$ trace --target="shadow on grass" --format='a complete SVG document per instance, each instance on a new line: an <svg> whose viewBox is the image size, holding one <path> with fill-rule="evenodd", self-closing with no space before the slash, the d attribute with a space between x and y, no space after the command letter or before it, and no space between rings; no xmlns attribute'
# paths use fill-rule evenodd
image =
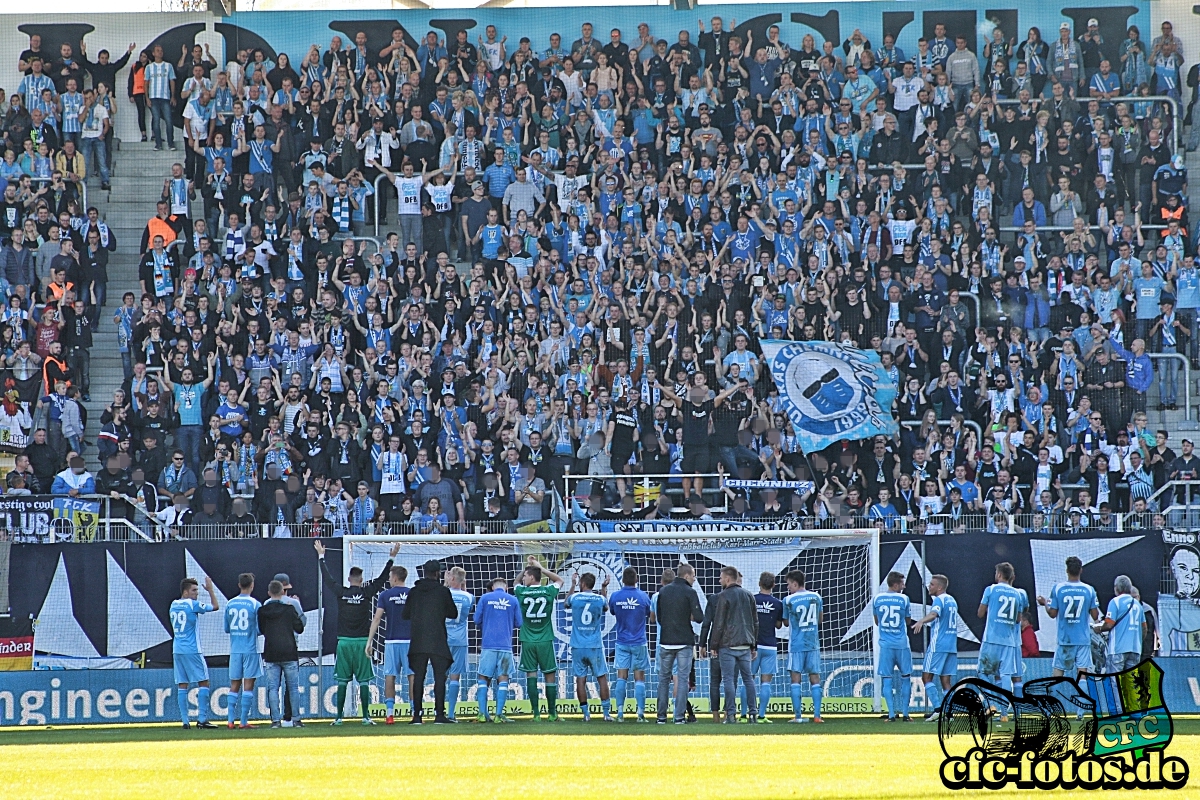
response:
<svg viewBox="0 0 1200 800"><path fill-rule="evenodd" d="M856 717L840 718L830 716L825 724L789 725L784 718L773 719L773 724L716 724L707 718L690 725L638 724L628 720L621 724L569 719L559 723L535 722L527 718L515 718L511 724L501 725L462 721L455 725L409 724L362 726L356 719L336 728L325 720L306 723L303 729L272 729L266 721L254 724L252 730L228 730L223 723L216 730L184 729L173 724L147 725L16 728L0 728L0 747L54 744L106 744L126 742L167 742L207 740L226 741L284 738L384 736L395 737L432 736L529 736L552 735L587 736L685 736L706 735L741 736L779 735L891 735L936 736L937 726L916 720L912 723L887 723L877 718ZM1200 735L1200 718L1177 719L1173 720L1175 735Z"/></svg>

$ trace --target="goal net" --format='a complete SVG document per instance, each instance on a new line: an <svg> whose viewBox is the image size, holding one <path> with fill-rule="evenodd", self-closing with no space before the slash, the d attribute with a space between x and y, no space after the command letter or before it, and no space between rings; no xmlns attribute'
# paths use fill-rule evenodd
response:
<svg viewBox="0 0 1200 800"><path fill-rule="evenodd" d="M395 562L407 568L411 587L426 560L437 559L445 570L458 566L466 572L466 589L478 600L497 576L507 579L511 591L531 555L564 580L553 622L561 702L576 709L569 671L570 616L562 602L574 574L593 573L598 591L607 577L609 595L620 589L623 569L634 566L639 575L639 587L652 597L659 590L664 571L685 562L695 568L695 587L702 609L720 589L720 569L731 565L741 573L743 587L756 594L762 572L775 574L773 595L783 600L788 594L786 575L797 568L805 573L807 587L823 596L823 615L820 630L824 713L866 713L878 708L878 682L874 680L875 646L871 604L878 581L878 532L871 530L742 530L707 533L675 530L668 532L616 533L612 532L511 534L463 536L345 536L344 570L359 565L370 578L382 571L392 544L401 543ZM791 713L787 627L778 633L778 670L772 685L771 714ZM468 674L463 677L459 713L475 712L475 670L479 655L480 632L473 622L469 623ZM709 708L710 679L709 660L696 658L695 685L690 695L693 706L701 711ZM510 676L510 710L528 709L524 674ZM654 668L657 637L655 624L647 629L651 666L646 678L649 696L655 696L658 678ZM615 617L605 615L604 644L610 663L610 682L615 676L611 662L616 638ZM383 697L382 659L383 643L378 639L374 696ZM424 690L432 697L431 676ZM514 635L514 655L520 651Z"/></svg>

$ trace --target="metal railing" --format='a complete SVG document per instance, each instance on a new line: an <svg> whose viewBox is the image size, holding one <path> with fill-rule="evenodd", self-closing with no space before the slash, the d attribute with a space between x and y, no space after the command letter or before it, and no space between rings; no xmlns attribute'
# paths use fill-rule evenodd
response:
<svg viewBox="0 0 1200 800"><path fill-rule="evenodd" d="M564 474L564 484L567 499L578 498L571 490L571 486L574 481L577 489L584 481L597 481L604 485L621 481L631 486L637 505L644 508L655 501L660 495L682 496L683 492L682 483L683 479L704 481L704 488L700 493L702 497L706 495L717 495L721 501L721 505L709 505L709 510L718 513L728 512L728 497L724 491L724 479L729 476L723 472L701 473L636 474L624 475L610 474L606 475ZM675 505L684 509L687 498L683 497L684 502Z"/></svg>
<svg viewBox="0 0 1200 800"><path fill-rule="evenodd" d="M1157 507L1159 497L1166 492L1174 492L1175 488L1180 486L1191 487L1195 487L1196 496L1200 496L1200 480L1173 480L1165 483L1146 498L1148 503L1153 507Z"/></svg>
<svg viewBox="0 0 1200 800"><path fill-rule="evenodd" d="M1183 366L1184 396L1184 404L1185 420L1190 421L1191 405L1191 367L1190 362L1187 356L1181 353L1145 353L1152 360L1177 360L1181 362Z"/></svg>
<svg viewBox="0 0 1200 800"><path fill-rule="evenodd" d="M1174 141L1173 152L1178 152L1183 148L1182 131L1183 126L1180 102L1172 97L1164 95L1149 95L1147 96L1119 96L1103 102L1112 103L1165 102L1170 104L1172 108L1172 137ZM993 101L998 105L1019 105L1021 101L1017 99L998 99ZM1048 98L1031 98L1031 105L1035 108ZM1084 103L1092 98L1088 96L1083 99Z"/></svg>
<svg viewBox="0 0 1200 800"><path fill-rule="evenodd" d="M1047 232L1072 232L1075 230L1073 226L1057 226L1045 225L1043 226L1036 226L1036 232L1040 233ZM1138 225L1138 230L1165 230L1169 227L1165 225L1155 225L1142 223ZM1015 226L1001 226L998 230L1002 233L1023 233L1023 227ZM1084 229L1090 231L1094 230L1098 231L1102 230L1102 226L1094 224L1087 224Z"/></svg>

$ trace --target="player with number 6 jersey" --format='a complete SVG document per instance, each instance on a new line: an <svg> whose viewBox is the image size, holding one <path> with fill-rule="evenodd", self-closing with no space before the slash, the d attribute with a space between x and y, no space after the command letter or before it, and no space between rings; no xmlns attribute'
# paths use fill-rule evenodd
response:
<svg viewBox="0 0 1200 800"><path fill-rule="evenodd" d="M603 629L605 614L608 606L606 598L608 582L607 574L599 594L595 592L596 576L591 572L573 575L571 590L566 599L566 605L571 615L571 672L575 679L577 698L580 704L584 722L591 721L586 688L588 675L596 679L605 722L611 722L611 699L607 680L608 668L603 646Z"/></svg>
<svg viewBox="0 0 1200 800"><path fill-rule="evenodd" d="M533 556L529 556L518 586L514 587L514 593L518 600L522 621L518 637L521 647L519 669L526 674L527 692L536 721L542 719L537 684L539 671L544 676L549 720L557 722L557 663L555 658L553 621L562 579L543 565Z"/></svg>
<svg viewBox="0 0 1200 800"><path fill-rule="evenodd" d="M789 595L783 602L783 620L790 630L789 653L790 686L794 715L790 723L805 723L802 713L802 676L807 672L810 682L810 691L813 704L813 722L822 723L821 704L823 689L820 680L820 647L819 626L823 609L823 600L819 594L806 588L806 574L801 570L792 570L787 577Z"/></svg>
<svg viewBox="0 0 1200 800"><path fill-rule="evenodd" d="M227 603L224 618L224 629L230 636L230 655L229 668L230 690L227 702L227 727L233 729L240 712L240 728L249 728L248 719L255 700L254 689L255 680L262 676L262 660L258 650L259 627L257 613L261 603L252 596L255 581L253 573L242 573L238 579L240 594Z"/></svg>

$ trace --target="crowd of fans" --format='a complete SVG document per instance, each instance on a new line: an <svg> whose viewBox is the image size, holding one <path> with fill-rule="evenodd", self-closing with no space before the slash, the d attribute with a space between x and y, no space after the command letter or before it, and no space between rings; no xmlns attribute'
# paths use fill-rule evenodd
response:
<svg viewBox="0 0 1200 800"><path fill-rule="evenodd" d="M138 284L106 311L107 264L118 243L95 210L80 207L82 183L108 188L116 77L133 55L43 53L36 35L19 61L25 79L0 105L3 324L0 349L12 393L0 417L20 455L7 489L131 497L170 534L219 525L235 535L357 534L389 521L432 531L544 519L576 497L588 517L796 518L809 525L877 524L930 533L979 528L1071 531L1094 526L1179 524L1166 483L1200 477L1191 442L1150 426L1146 394L1157 379L1159 411L1178 408L1181 378L1176 353L1196 366L1200 290L1180 135L1182 87L1198 82L1169 23L1149 42L1132 26L1125 41L1104 41L1093 18L1084 31L996 31L984 45L937 27L913 54L855 32L843 42L784 42L776 25L760 37L717 18L668 42L641 24L630 42L621 30L515 43L490 24L479 37L409 39L399 27L386 47L368 50L366 34L294 55L240 49L222 66L206 46L184 47L176 62L158 46L133 57L125 87L144 140L180 153L139 245ZM759 345L763 339L831 340L877 351L896 384L899 433L802 454ZM116 324L126 383L102 411L95 478L83 466L90 347L96 326ZM723 477L778 482L776 488L728 488ZM363 236L375 221L391 231L377 244Z"/></svg>

